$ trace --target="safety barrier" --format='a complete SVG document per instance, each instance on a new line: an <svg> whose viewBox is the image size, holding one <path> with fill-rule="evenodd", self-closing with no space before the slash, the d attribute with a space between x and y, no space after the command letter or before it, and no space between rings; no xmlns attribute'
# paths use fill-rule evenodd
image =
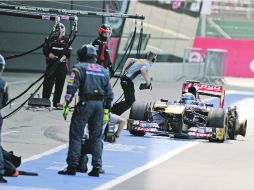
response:
<svg viewBox="0 0 254 190"><path fill-rule="evenodd" d="M219 84L223 83L224 75L225 77L226 63L226 58L227 52L226 50L218 49L207 49L206 52L206 61L204 69L204 78L202 78L208 81L206 82Z"/></svg>
<svg viewBox="0 0 254 190"><path fill-rule="evenodd" d="M192 73L192 79L196 79L200 78L201 68L201 64L203 63L202 50L201 48L185 48L184 53L182 67L182 72L181 77L176 80L178 81L182 79L186 79L187 76L186 72L189 72L189 68L187 71L186 68L189 65L196 65L198 66L196 70L193 72Z"/></svg>
<svg viewBox="0 0 254 190"><path fill-rule="evenodd" d="M220 49L207 49L205 59L202 55L202 48L185 48L183 62L174 63L160 62L154 64L151 70L150 75L155 81L178 81L182 80L191 79L198 80L202 82L206 82L216 84L222 84L225 73L226 65L226 59L227 51Z"/></svg>

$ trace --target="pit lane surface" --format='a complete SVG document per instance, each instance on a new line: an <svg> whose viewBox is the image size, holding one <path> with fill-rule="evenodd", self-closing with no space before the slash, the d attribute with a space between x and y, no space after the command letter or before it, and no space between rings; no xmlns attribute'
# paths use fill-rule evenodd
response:
<svg viewBox="0 0 254 190"><path fill-rule="evenodd" d="M238 136L236 141L229 140L223 143L210 143L206 141L196 141L198 144L180 153L157 166L150 169L137 175L110 189L121 189L159 189L163 190L166 189L183 190L187 189L204 190L220 190L225 189L236 190L244 188L245 189L250 190L254 189L253 179L254 173L254 168L253 163L254 153L253 149L254 143L254 132L253 125L254 121L253 112L254 98L253 93L244 92L232 92L226 96L227 101L226 106L231 105L237 105L241 116L248 118L248 123L247 134L245 138ZM109 182L108 187L111 186Z"/></svg>
<svg viewBox="0 0 254 190"><path fill-rule="evenodd" d="M65 166L66 150L66 144L68 141L68 128L69 122L62 121L61 112L55 111L50 111L34 112L23 109L11 118L5 120L3 135L3 145L5 149L12 150L23 158L26 162L22 164L21 169L28 171L34 171L39 173L39 177L32 177L20 176L17 178L7 178L9 182L7 185L1 185L0 189L26 189L30 190L67 189L106 189L110 188L115 189L167 189L171 188L178 189L239 189L239 187L245 187L245 189L254 189L251 180L254 176L253 157L253 140L254 132L251 127L253 124L253 119L251 111L254 101L254 93L242 92L235 91L226 96L226 106L236 104L239 106L240 115L249 116L247 135L246 138L240 138L236 141L228 141L224 143L209 143L205 141L176 140L162 137L154 137L148 136L143 138L130 136L126 130L117 143L113 145L109 144L105 144L105 150L103 155L104 167L107 173L97 178L88 177L87 174L79 174L75 177L58 175L57 171ZM152 92L147 91L137 92L137 100L141 99L145 101L149 101L158 99L162 97L166 97L172 100L180 96L181 83L176 84L160 83L154 83ZM14 82L10 86L15 87L12 91L13 96L19 92L30 83L25 80L32 82L37 76L13 76L11 75L6 77L10 82ZM122 93L118 86L114 90L117 98ZM11 107L13 108L2 110L6 113L13 109L15 105ZM127 112L124 116L128 116Z"/></svg>

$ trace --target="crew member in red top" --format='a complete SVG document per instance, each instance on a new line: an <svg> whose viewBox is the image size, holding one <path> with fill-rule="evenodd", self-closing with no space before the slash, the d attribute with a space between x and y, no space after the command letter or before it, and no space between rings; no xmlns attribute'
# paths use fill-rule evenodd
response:
<svg viewBox="0 0 254 190"><path fill-rule="evenodd" d="M112 33L112 29L110 25L106 24L102 24L99 29L99 37L92 42L92 44L96 49L98 57L97 63L108 69L110 72L111 78L114 74L114 72L111 60L110 61L110 56L109 49L107 43Z"/></svg>

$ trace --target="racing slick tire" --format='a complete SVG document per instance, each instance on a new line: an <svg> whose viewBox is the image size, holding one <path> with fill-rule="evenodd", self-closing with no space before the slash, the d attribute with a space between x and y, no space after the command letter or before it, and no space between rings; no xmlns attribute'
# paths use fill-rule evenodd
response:
<svg viewBox="0 0 254 190"><path fill-rule="evenodd" d="M207 122L207 127L215 128L215 135L212 136L214 137L209 138L209 141L212 142L223 142L226 140L227 130L227 115L224 109L222 108L213 108L215 109L211 109L208 115Z"/></svg>
<svg viewBox="0 0 254 190"><path fill-rule="evenodd" d="M134 103L131 108L129 116L129 119L131 119L145 121L147 120L147 114L148 104L144 102L134 102ZM135 136L144 136L145 134L145 132L143 131L139 131L131 129L129 130L130 134L131 134Z"/></svg>

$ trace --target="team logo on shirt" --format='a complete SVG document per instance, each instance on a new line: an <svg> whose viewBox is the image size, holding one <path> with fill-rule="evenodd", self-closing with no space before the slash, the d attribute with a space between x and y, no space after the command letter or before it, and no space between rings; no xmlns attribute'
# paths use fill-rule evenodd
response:
<svg viewBox="0 0 254 190"><path fill-rule="evenodd" d="M144 59L140 59L136 62L139 64L144 64Z"/></svg>
<svg viewBox="0 0 254 190"><path fill-rule="evenodd" d="M91 71L101 72L102 70L101 66L97 64L88 64L88 70Z"/></svg>

